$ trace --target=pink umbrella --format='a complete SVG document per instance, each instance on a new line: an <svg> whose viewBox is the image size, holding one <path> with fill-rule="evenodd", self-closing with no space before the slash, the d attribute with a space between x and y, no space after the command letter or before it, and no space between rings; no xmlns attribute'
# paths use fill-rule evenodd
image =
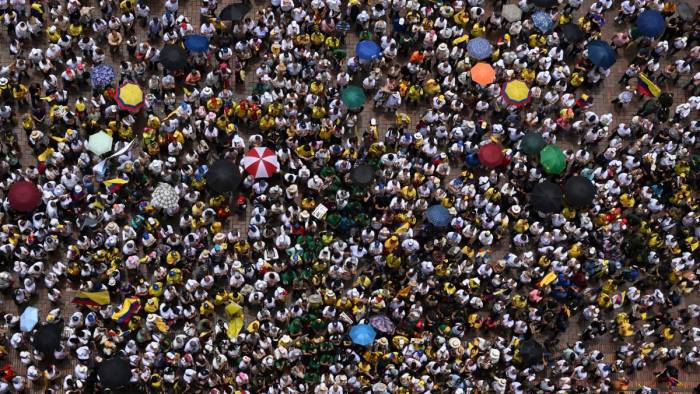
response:
<svg viewBox="0 0 700 394"><path fill-rule="evenodd" d="M246 154L242 160L242 164L246 172L257 178L267 178L272 176L275 172L279 170L279 163L275 153L271 149L264 147L255 147Z"/></svg>

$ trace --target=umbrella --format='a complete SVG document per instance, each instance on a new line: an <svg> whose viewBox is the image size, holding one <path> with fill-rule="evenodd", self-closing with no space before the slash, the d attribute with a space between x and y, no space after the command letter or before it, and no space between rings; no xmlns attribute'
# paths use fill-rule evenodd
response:
<svg viewBox="0 0 700 394"><path fill-rule="evenodd" d="M535 185L530 194L530 204L538 211L546 213L553 213L561 211L563 204L563 198L561 188L556 184L550 181L546 180Z"/></svg>
<svg viewBox="0 0 700 394"><path fill-rule="evenodd" d="M491 168L495 168L501 166L504 162L505 157L502 146L496 143L488 143L480 146L478 153L480 163L486 167Z"/></svg>
<svg viewBox="0 0 700 394"><path fill-rule="evenodd" d="M116 94L116 100L120 109L134 113L139 111L144 105L144 97L143 92L139 86L133 83L128 83L118 87Z"/></svg>
<svg viewBox="0 0 700 394"><path fill-rule="evenodd" d="M662 14L655 10L647 9L637 16L636 25L639 33L644 36L653 38L661 36L665 29L666 23Z"/></svg>
<svg viewBox="0 0 700 394"><path fill-rule="evenodd" d="M151 197L151 203L154 207L166 209L174 209L178 208L179 197L180 197L178 193L170 184L161 182L154 190Z"/></svg>
<svg viewBox="0 0 700 394"><path fill-rule="evenodd" d="M527 133L523 138L520 143L520 149L528 155L532 156L536 155L546 146L546 142L541 134L535 133Z"/></svg>
<svg viewBox="0 0 700 394"><path fill-rule="evenodd" d="M554 6L556 3L557 5L557 0L533 0L532 3L536 6L542 8L546 8Z"/></svg>
<svg viewBox="0 0 700 394"><path fill-rule="evenodd" d="M112 146L113 140L112 136L103 131L100 131L96 133L89 136L88 141L88 150L89 150L99 156L112 150Z"/></svg>
<svg viewBox="0 0 700 394"><path fill-rule="evenodd" d="M582 176L573 176L567 180L564 186L564 194L567 204L568 205L574 208L582 208L590 205L595 197L597 192L596 187L590 180Z"/></svg>
<svg viewBox="0 0 700 394"><path fill-rule="evenodd" d="M696 10L696 9L692 7L689 3L685 2L680 2L682 3L678 4L676 14L677 12L678 16L685 21L691 21L695 18Z"/></svg>
<svg viewBox="0 0 700 394"><path fill-rule="evenodd" d="M38 322L39 318L38 313L39 313L38 309L32 306L28 306L20 316L20 330L23 332L31 332Z"/></svg>
<svg viewBox="0 0 700 394"><path fill-rule="evenodd" d="M247 152L242 161L242 164L246 172L252 175L256 178L270 178L275 172L279 170L280 166L275 152L268 148L264 147L256 147Z"/></svg>
<svg viewBox="0 0 700 394"><path fill-rule="evenodd" d="M567 164L566 157L559 147L551 144L544 147L540 152L540 163L546 173L551 174L559 174L566 168Z"/></svg>
<svg viewBox="0 0 700 394"><path fill-rule="evenodd" d="M370 318L370 324L377 330L383 333L389 334L393 334L395 329L395 325L391 319L385 315L375 315Z"/></svg>
<svg viewBox="0 0 700 394"><path fill-rule="evenodd" d="M241 181L241 177L238 166L228 160L220 159L213 163L206 173L206 183L208 188L215 193L222 194L236 190Z"/></svg>
<svg viewBox="0 0 700 394"><path fill-rule="evenodd" d="M577 43L582 41L585 37L584 33L579 26L572 23L567 23L561 26L561 30L565 40L570 43Z"/></svg>
<svg viewBox="0 0 700 394"><path fill-rule="evenodd" d="M512 22L521 20L522 16L522 10L515 4L508 4L503 6L501 14L507 21Z"/></svg>
<svg viewBox="0 0 700 394"><path fill-rule="evenodd" d="M104 388L117 389L125 386L129 384L132 376L131 366L126 360L120 357L113 357L113 358L105 360L98 364L96 368L98 378L101 384Z"/></svg>
<svg viewBox="0 0 700 394"><path fill-rule="evenodd" d="M504 99L508 104L516 106L522 106L526 104L530 101L530 94L529 87L523 82L519 80L515 80L508 82L504 83L502 90L502 95Z"/></svg>
<svg viewBox="0 0 700 394"><path fill-rule="evenodd" d="M246 1L245 3L235 4L229 5L222 10L219 15L219 19L226 21L231 21L235 22L243 20L244 16L251 10L251 6Z"/></svg>
<svg viewBox="0 0 700 394"><path fill-rule="evenodd" d="M343 102L348 108L352 110L360 108L363 106L366 100L366 97L362 88L354 85L351 85L344 88L341 93L341 97Z"/></svg>
<svg viewBox="0 0 700 394"><path fill-rule="evenodd" d="M112 67L106 64L100 64L93 67L90 74L90 78L92 83L94 87L103 87L108 85L112 83L116 78L115 73Z"/></svg>
<svg viewBox="0 0 700 394"><path fill-rule="evenodd" d="M187 63L187 53L181 45L177 44L169 44L164 46L160 52L159 60L165 69L172 70L179 70L184 69Z"/></svg>
<svg viewBox="0 0 700 394"><path fill-rule="evenodd" d="M374 175L374 168L370 165L364 164L354 168L351 173L351 180L355 183L361 185L366 185L372 182Z"/></svg>
<svg viewBox="0 0 700 394"><path fill-rule="evenodd" d="M22 180L15 182L11 185L7 195L11 209L21 212L31 212L41 204L42 198L42 193L33 182Z"/></svg>
<svg viewBox="0 0 700 394"><path fill-rule="evenodd" d="M496 73L494 69L491 65L486 63L480 62L473 66L470 71L471 77L472 80L480 85L485 86L490 84L494 82L495 80Z"/></svg>
<svg viewBox="0 0 700 394"><path fill-rule="evenodd" d="M542 32L546 32L550 30L553 26L553 22L551 16L547 13L543 11L536 11L532 16L534 26Z"/></svg>
<svg viewBox="0 0 700 394"><path fill-rule="evenodd" d="M664 92L658 97L658 101L661 106L667 108L673 105L673 93Z"/></svg>
<svg viewBox="0 0 700 394"><path fill-rule="evenodd" d="M481 37L470 39L467 44L467 50L469 55L479 60L482 60L487 58L491 55L492 51L492 46L488 40Z"/></svg>
<svg viewBox="0 0 700 394"><path fill-rule="evenodd" d="M381 54L381 49L378 44L373 41L369 40L363 40L358 42L355 48L356 55L362 60L371 60L377 58Z"/></svg>
<svg viewBox="0 0 700 394"><path fill-rule="evenodd" d="M448 226L451 222L452 218L450 213L448 209L441 205L433 205L427 209L426 214L428 221L434 226L443 228Z"/></svg>
<svg viewBox="0 0 700 394"><path fill-rule="evenodd" d="M185 45L186 49L192 52L198 53L205 52L209 49L209 40L206 36L200 35L190 35L185 38Z"/></svg>
<svg viewBox="0 0 700 394"><path fill-rule="evenodd" d="M613 48L606 42L602 40L593 40L588 43L587 47L588 57L593 64L602 68L607 69L611 67L616 61L616 54Z"/></svg>
<svg viewBox="0 0 700 394"><path fill-rule="evenodd" d="M524 340L519 344L518 349L520 364L524 367L529 367L543 363L544 347L532 338L528 339Z"/></svg>
<svg viewBox="0 0 700 394"><path fill-rule="evenodd" d="M350 330L349 335L352 340L355 344L363 346L367 346L373 343L376 336L376 331L371 325L367 324L360 324L353 326Z"/></svg>
<svg viewBox="0 0 700 394"><path fill-rule="evenodd" d="M48 357L53 357L54 351L58 349L60 345L61 335L61 325L50 323L46 323L38 326L33 332L31 340L34 348L43 354Z"/></svg>

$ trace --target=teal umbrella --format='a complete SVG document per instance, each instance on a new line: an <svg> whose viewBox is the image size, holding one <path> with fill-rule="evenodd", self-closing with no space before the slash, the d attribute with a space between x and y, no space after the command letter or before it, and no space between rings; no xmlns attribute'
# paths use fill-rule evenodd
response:
<svg viewBox="0 0 700 394"><path fill-rule="evenodd" d="M113 140L112 136L103 131L101 131L90 136L88 140L88 149L92 152L99 156L112 150L112 146Z"/></svg>
<svg viewBox="0 0 700 394"><path fill-rule="evenodd" d="M363 89L357 86L349 86L342 90L341 97L344 104L350 109L357 109L363 106L366 100L366 97L364 93Z"/></svg>
<svg viewBox="0 0 700 394"><path fill-rule="evenodd" d="M546 173L551 174L559 174L566 168L567 164L566 157L559 147L551 144L544 147L540 152L540 163Z"/></svg>
<svg viewBox="0 0 700 394"><path fill-rule="evenodd" d="M535 133L527 133L523 138L520 143L520 150L526 154L532 156L536 155L547 145L545 140L541 134Z"/></svg>

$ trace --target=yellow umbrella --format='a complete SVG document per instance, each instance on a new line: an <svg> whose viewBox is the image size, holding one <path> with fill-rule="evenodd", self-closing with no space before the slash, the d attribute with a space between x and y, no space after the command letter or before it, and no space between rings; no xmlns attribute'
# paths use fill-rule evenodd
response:
<svg viewBox="0 0 700 394"><path fill-rule="evenodd" d="M128 83L118 87L116 95L116 100L119 108L131 112L138 112L144 105L144 97L143 92L139 86L133 83Z"/></svg>
<svg viewBox="0 0 700 394"><path fill-rule="evenodd" d="M514 80L504 84L502 90L503 91L502 95L506 102L512 105L518 106L522 106L526 104L530 101L530 96L529 87L523 82L519 80Z"/></svg>

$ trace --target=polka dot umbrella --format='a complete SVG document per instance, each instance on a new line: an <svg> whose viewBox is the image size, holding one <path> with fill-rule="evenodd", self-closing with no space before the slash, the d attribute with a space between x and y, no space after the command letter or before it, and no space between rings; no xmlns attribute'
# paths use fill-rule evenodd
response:
<svg viewBox="0 0 700 394"><path fill-rule="evenodd" d="M170 185L166 183L160 183L155 189L152 194L151 203L154 207L166 209L176 209L179 205L178 203L179 199L179 195L177 191Z"/></svg>

